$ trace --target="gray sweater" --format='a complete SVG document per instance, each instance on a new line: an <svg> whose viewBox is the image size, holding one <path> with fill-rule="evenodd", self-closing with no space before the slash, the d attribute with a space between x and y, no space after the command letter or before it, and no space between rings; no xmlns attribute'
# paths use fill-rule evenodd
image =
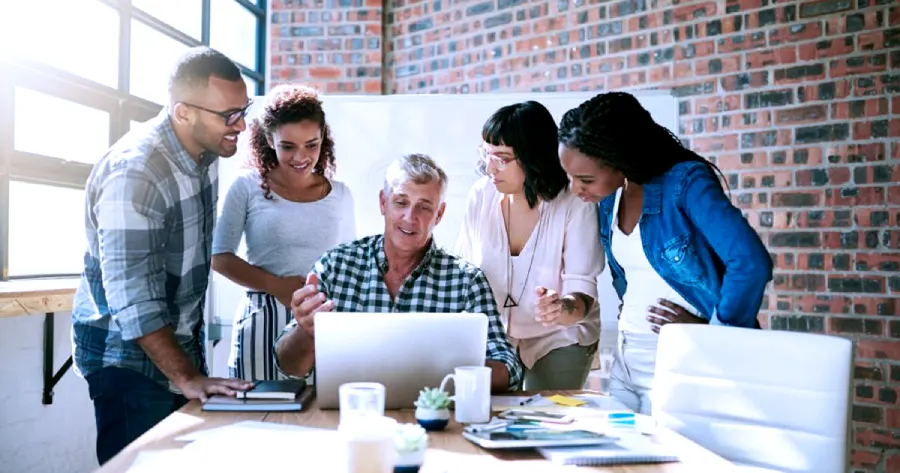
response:
<svg viewBox="0 0 900 473"><path fill-rule="evenodd" d="M302 203L287 201L271 191L272 200L265 199L257 170L253 170L238 176L229 189L215 226L212 250L213 254L231 253L237 254L243 236L245 240L246 254L241 256L250 264L279 277L307 275L317 260L328 250L341 243L356 240L353 199L349 188L339 181L331 180L332 190L327 196L315 202Z"/></svg>

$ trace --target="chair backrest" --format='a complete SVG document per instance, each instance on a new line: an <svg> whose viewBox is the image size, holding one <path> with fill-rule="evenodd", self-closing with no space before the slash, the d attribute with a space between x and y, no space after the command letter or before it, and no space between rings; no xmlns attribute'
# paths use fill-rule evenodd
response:
<svg viewBox="0 0 900 473"><path fill-rule="evenodd" d="M853 343L847 339L826 335L691 324L669 324L660 331L654 384L651 395L653 415L661 425L670 428L734 463L786 472L842 473L847 471L849 458L848 438L850 418L853 357Z"/></svg>

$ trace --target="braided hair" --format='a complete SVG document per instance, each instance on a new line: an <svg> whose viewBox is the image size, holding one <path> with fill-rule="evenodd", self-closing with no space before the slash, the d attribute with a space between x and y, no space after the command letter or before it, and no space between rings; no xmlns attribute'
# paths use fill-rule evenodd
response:
<svg viewBox="0 0 900 473"><path fill-rule="evenodd" d="M577 150L600 164L621 172L629 182L643 184L665 173L679 162L701 161L724 180L724 175L715 165L684 146L679 138L665 127L655 122L649 113L632 94L624 92L609 92L599 94L565 113L561 121L558 133L558 142L569 148Z"/></svg>
<svg viewBox="0 0 900 473"><path fill-rule="evenodd" d="M334 144L321 102L315 89L311 87L285 84L277 86L269 92L265 108L261 115L252 122L250 133L250 165L258 171L261 178L260 186L264 193L266 199L272 200L268 174L279 165L275 150L269 144L268 139L278 127L286 124L300 122L304 120L311 120L318 124L322 132L322 140L319 158L312 172L330 178L335 170Z"/></svg>

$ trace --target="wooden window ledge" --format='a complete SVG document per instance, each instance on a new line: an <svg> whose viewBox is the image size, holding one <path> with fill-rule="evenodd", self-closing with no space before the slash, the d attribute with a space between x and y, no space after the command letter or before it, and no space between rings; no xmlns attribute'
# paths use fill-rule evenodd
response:
<svg viewBox="0 0 900 473"><path fill-rule="evenodd" d="M49 312L71 312L74 293L80 281L80 278L56 278L50 279L16 280L12 281L0 282L0 318L24 315L42 315Z"/></svg>

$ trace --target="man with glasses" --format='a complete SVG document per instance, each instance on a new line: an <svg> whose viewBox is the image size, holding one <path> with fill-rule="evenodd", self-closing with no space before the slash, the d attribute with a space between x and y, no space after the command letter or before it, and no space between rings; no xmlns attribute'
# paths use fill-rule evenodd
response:
<svg viewBox="0 0 900 473"><path fill-rule="evenodd" d="M238 134L246 128L244 118L249 106L246 86L236 65L216 50L203 47L190 50L177 63L169 80L169 102L159 115L122 137L93 168L86 185L86 227L88 246L84 258L85 266L72 313L75 369L87 381L95 409L98 461L102 465L139 436L194 397L203 400L214 394L232 395L251 386L244 381L209 377L205 361L203 310L210 271L212 233L218 196L216 159L236 154Z"/></svg>

